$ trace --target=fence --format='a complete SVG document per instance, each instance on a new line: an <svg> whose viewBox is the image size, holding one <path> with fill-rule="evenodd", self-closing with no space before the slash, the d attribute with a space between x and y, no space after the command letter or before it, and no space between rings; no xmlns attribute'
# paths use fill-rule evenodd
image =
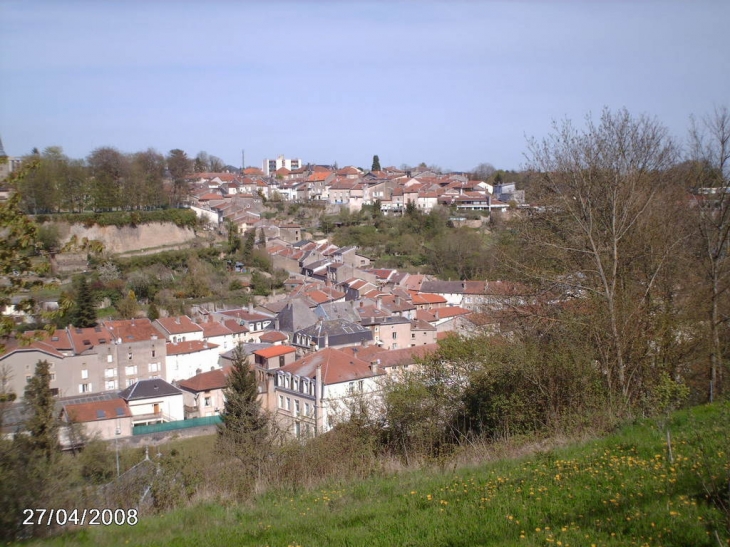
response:
<svg viewBox="0 0 730 547"><path fill-rule="evenodd" d="M207 417L196 418L156 424L137 426L133 427L133 435L140 435L145 434L165 432L201 426L214 425L221 423L222 420L220 416L211 416Z"/></svg>

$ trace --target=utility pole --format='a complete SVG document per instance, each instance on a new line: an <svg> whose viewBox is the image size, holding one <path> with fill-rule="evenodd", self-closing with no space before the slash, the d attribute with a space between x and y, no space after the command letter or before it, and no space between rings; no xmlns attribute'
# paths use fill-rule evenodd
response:
<svg viewBox="0 0 730 547"><path fill-rule="evenodd" d="M242 149L242 162L241 173L244 174L245 168L245 151L246 150Z"/></svg>

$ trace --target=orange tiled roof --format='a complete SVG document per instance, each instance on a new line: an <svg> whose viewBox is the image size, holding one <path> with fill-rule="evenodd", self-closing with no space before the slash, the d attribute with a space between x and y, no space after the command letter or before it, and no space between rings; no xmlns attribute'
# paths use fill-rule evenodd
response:
<svg viewBox="0 0 730 547"><path fill-rule="evenodd" d="M254 354L262 357L267 359L275 357L292 353L295 353L296 349L291 346L282 345L278 346L273 346L266 348L254 351Z"/></svg>

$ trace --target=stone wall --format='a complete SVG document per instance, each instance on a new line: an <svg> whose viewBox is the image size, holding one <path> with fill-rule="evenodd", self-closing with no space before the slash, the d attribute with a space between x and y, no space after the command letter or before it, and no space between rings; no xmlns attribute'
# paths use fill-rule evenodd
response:
<svg viewBox="0 0 730 547"><path fill-rule="evenodd" d="M173 223L157 223L141 224L135 227L129 226L120 227L112 226L100 226L96 225L88 227L82 224L76 224L56 223L59 229L59 233L62 245L68 242L74 234L80 243L85 237L89 240L98 240L102 242L106 251L112 253L121 253L159 247L180 245L195 239L196 235L192 228L178 226Z"/></svg>

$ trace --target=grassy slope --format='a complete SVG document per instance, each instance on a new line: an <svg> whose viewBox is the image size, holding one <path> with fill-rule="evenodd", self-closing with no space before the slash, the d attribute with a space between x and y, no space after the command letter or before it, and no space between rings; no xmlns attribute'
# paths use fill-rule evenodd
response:
<svg viewBox="0 0 730 547"><path fill-rule="evenodd" d="M251 506L206 505L182 509L157 517L142 517L138 526L118 528L90 528L46 541L42 545L127 545L212 546L216 545L331 546L537 545L574 546L607 545L662 545L693 546L730 544L727 517L706 499L707 488L727 489L730 470L730 404L696 408L673 416L671 423L674 463L669 463L665 437L655 422L646 421L626 428L608 438L578 446L444 474L416 472L297 494L273 493L261 497Z"/></svg>

